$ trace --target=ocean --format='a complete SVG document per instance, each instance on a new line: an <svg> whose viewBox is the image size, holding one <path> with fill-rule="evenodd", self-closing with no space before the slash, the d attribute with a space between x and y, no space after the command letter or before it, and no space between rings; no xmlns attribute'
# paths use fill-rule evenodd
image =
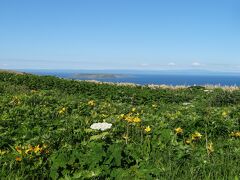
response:
<svg viewBox="0 0 240 180"><path fill-rule="evenodd" d="M240 74L187 74L181 73L183 74L163 74L165 73L157 74L152 74L148 72L146 73L142 72L137 72L136 74L127 72L117 72L115 73L124 75L119 77L113 78L79 78L74 75L78 74L78 73L82 74L86 73L97 74L114 74L113 72L95 71L67 70L69 71L61 70L56 71L52 70L24 70L24 72L28 72L39 75L50 75L62 78L72 79L79 80L95 80L105 82L112 82L116 83L120 82L129 83L134 83L142 85L151 84L163 85L161 84L170 85L184 85L188 86L197 85L209 85L232 86L240 86Z"/></svg>

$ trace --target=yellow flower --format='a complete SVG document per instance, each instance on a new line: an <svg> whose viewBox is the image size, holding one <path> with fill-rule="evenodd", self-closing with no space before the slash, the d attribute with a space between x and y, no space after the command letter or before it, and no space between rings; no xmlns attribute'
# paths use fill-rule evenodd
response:
<svg viewBox="0 0 240 180"><path fill-rule="evenodd" d="M131 121L132 123L132 117L128 115L125 117L125 120L130 123Z"/></svg>
<svg viewBox="0 0 240 180"><path fill-rule="evenodd" d="M19 162L23 160L22 159L21 157L16 157L16 159L15 160Z"/></svg>
<svg viewBox="0 0 240 180"><path fill-rule="evenodd" d="M36 154L37 153L41 151L43 149L39 147L41 146L38 145L34 147L33 150Z"/></svg>
<svg viewBox="0 0 240 180"><path fill-rule="evenodd" d="M175 129L175 133L178 135L183 133L183 129L180 127L179 127Z"/></svg>
<svg viewBox="0 0 240 180"><path fill-rule="evenodd" d="M8 151L2 150L0 148L0 155L3 155L8 153Z"/></svg>
<svg viewBox="0 0 240 180"><path fill-rule="evenodd" d="M240 131L235 131L237 132L231 132L230 136L232 137L236 137L236 138L240 137Z"/></svg>
<svg viewBox="0 0 240 180"><path fill-rule="evenodd" d="M129 113L129 114L121 116L123 119L130 123L137 123L141 122L141 119L140 118L135 116L131 116L131 113Z"/></svg>
<svg viewBox="0 0 240 180"><path fill-rule="evenodd" d="M145 131L146 132L150 132L151 130L150 126L148 126L144 129Z"/></svg>
<svg viewBox="0 0 240 180"><path fill-rule="evenodd" d="M236 132L235 133L235 137L240 137L240 131Z"/></svg>
<svg viewBox="0 0 240 180"><path fill-rule="evenodd" d="M136 123L142 122L140 121L142 120L138 117L134 117L136 118L133 118L133 122Z"/></svg>
<svg viewBox="0 0 240 180"><path fill-rule="evenodd" d="M26 151L25 149L25 154L27 154L31 153L32 149L27 149Z"/></svg>
<svg viewBox="0 0 240 180"><path fill-rule="evenodd" d="M189 145L190 143L191 145L191 141L192 140L188 139L184 142Z"/></svg>
<svg viewBox="0 0 240 180"><path fill-rule="evenodd" d="M20 99L16 96L15 95L10 103L16 105L20 105L21 103Z"/></svg>
<svg viewBox="0 0 240 180"><path fill-rule="evenodd" d="M132 108L132 110L130 111L135 112L136 110L136 108Z"/></svg>
<svg viewBox="0 0 240 180"><path fill-rule="evenodd" d="M225 110L223 113L222 111L222 116L225 117L227 117L228 114Z"/></svg>
<svg viewBox="0 0 240 180"><path fill-rule="evenodd" d="M126 115L122 114L120 116L121 118L125 118L123 117Z"/></svg>
<svg viewBox="0 0 240 180"><path fill-rule="evenodd" d="M96 104L94 100L90 100L89 102L88 100L88 105L91 106L95 106Z"/></svg>
<svg viewBox="0 0 240 180"><path fill-rule="evenodd" d="M31 153L31 150L32 152L34 148L30 145L29 145L27 150L25 150L25 154L27 154Z"/></svg>
<svg viewBox="0 0 240 180"><path fill-rule="evenodd" d="M22 154L22 150L21 147L17 146L15 148L18 153L21 154Z"/></svg>
<svg viewBox="0 0 240 180"><path fill-rule="evenodd" d="M202 135L198 132L197 131L193 134L192 135L192 140L195 141L201 139Z"/></svg>
<svg viewBox="0 0 240 180"><path fill-rule="evenodd" d="M66 108L64 106L62 109L57 112L60 114L62 114L66 112Z"/></svg>

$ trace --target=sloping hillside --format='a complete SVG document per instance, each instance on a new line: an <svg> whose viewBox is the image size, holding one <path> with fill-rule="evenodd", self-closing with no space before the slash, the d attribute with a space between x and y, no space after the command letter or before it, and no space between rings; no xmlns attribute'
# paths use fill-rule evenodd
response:
<svg viewBox="0 0 240 180"><path fill-rule="evenodd" d="M1 179L75 179L186 179L216 179L220 177L224 179L237 179L240 174L239 166L240 154L240 90L226 91L220 88L209 90L204 87L192 87L180 89L172 89L162 88L154 89L142 86L122 86L61 79L49 76L39 76L28 74L0 72L0 175Z"/></svg>

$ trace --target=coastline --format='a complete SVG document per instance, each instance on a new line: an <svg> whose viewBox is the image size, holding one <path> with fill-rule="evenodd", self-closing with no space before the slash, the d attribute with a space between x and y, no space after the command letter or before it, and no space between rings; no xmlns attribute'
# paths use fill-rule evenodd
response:
<svg viewBox="0 0 240 180"><path fill-rule="evenodd" d="M118 86L137 87L144 87L152 89L171 89L175 90L182 89L186 89L192 87L203 87L207 93L208 89L210 93L211 89L212 90L219 88L229 91L240 90L240 86L234 85L214 85L210 84L202 85L175 85L157 84L146 84L144 85L135 83L125 82L110 82L95 80L83 80L67 78L59 77L52 75L50 75L50 76L62 79L69 80L88 82L98 84L104 84ZM22 72L13 70L1 69L0 68L0 73L7 73L19 75L27 75L44 76L46 75L42 75L26 72Z"/></svg>
<svg viewBox="0 0 240 180"><path fill-rule="evenodd" d="M186 86L188 85L175 85L157 84L151 84L143 85L134 83L130 83L116 82L118 83L112 82L105 82L94 80L74 80L76 81L80 81L93 83L100 84L104 84L118 86L138 87L146 87L152 89L186 89L192 87L201 87L205 88L206 92L210 92L212 90L219 88L229 91L240 90L240 86L229 86L213 85L209 84L203 85L199 86L201 85ZM210 91L207 91L208 90Z"/></svg>

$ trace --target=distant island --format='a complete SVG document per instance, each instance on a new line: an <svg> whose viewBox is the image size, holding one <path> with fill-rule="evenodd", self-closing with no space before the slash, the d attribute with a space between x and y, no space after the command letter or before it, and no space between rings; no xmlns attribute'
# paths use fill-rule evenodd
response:
<svg viewBox="0 0 240 180"><path fill-rule="evenodd" d="M97 74L87 73L76 73L78 74L74 74L71 78L78 79L111 79L120 78L124 78L128 77L128 75L118 74L101 74L95 73Z"/></svg>

